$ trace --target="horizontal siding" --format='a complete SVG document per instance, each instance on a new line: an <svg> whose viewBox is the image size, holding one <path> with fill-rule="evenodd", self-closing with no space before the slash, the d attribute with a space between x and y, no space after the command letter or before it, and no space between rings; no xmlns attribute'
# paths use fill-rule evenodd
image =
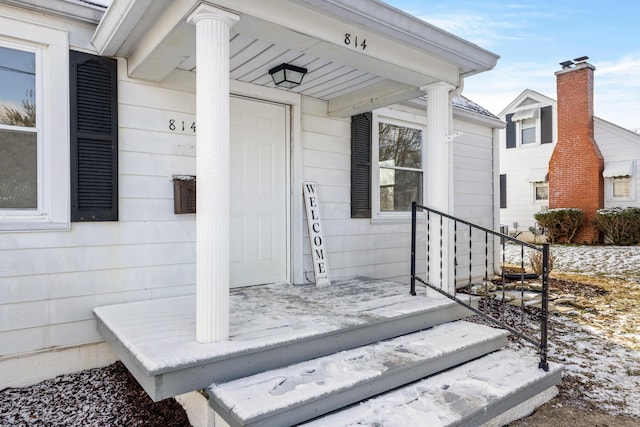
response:
<svg viewBox="0 0 640 427"><path fill-rule="evenodd" d="M129 80L121 73L120 79L119 179L120 218L118 222L100 223L73 223L70 232L4 233L0 242L0 355L18 354L43 349L99 341L92 310L95 306L194 293L195 275L195 215L173 215L173 174L195 174L195 138L192 134L172 131L168 128L168 120L195 120L195 94L163 88L155 84L143 84ZM325 117L326 104L304 98L302 104L302 179L317 181L330 268L333 279L361 276L398 281L408 283L410 267L410 220L392 222L350 218L350 120ZM492 217L491 202L491 166L490 131L480 127L469 127L457 141L455 186L456 210L469 219L490 222ZM419 225L417 256L422 267L426 258L425 225L423 220ZM308 238L304 230L303 266L309 279L313 276ZM294 213L304 218L304 212Z"/></svg>
<svg viewBox="0 0 640 427"><path fill-rule="evenodd" d="M129 80L121 71L119 86L119 222L73 223L70 232L3 233L0 244L0 354L7 355L99 341L92 309L96 306L193 293L195 278L195 215L174 215L172 175L195 174L195 134L169 130L169 119L190 123L195 120L195 95L191 93L162 88L155 84L142 84Z"/></svg>
<svg viewBox="0 0 640 427"><path fill-rule="evenodd" d="M595 138L601 151L605 160L605 167L607 162L629 160L635 160L635 164L636 168L635 173L631 176L632 182L632 189L636 191L629 200L617 200L612 197L612 185L610 179L605 179L605 207L640 207L640 178L638 175L640 172L640 135L619 128L608 123L596 120L594 128Z"/></svg>
<svg viewBox="0 0 640 427"><path fill-rule="evenodd" d="M517 221L519 231L527 231L529 227L534 225L535 221L533 215L549 203L534 202L533 195L533 186L529 179L530 169L548 168L548 163L554 148L556 144L548 144L534 145L530 147L520 147L509 149L505 148L505 137L504 130L500 130L500 174L507 174L507 208L500 209L500 223L509 226L509 232L514 231L513 223Z"/></svg>
<svg viewBox="0 0 640 427"><path fill-rule="evenodd" d="M455 139L454 148L454 196L455 216L489 229L494 229L494 215L498 213L498 208L495 204L494 191L494 178L498 174L493 159L494 150L492 129L455 121L455 128L462 130L463 134ZM493 255L494 241L492 236L476 229L470 229L466 226L462 225L458 227L455 252L456 264L454 271L454 280L460 284L467 284L470 278L473 283L478 283L484 278L493 276ZM470 233L471 233L471 252L469 248Z"/></svg>
<svg viewBox="0 0 640 427"><path fill-rule="evenodd" d="M304 179L317 181L330 274L334 279L356 276L366 276L408 283L410 267L410 251L411 227L409 219L391 222L350 218L350 140L344 138L343 132L350 133L348 121L324 117L318 102L307 100L307 108L303 111ZM481 126L459 123L455 123L457 129L464 130L465 135L456 139L456 172L454 177L456 209L466 214L465 218L492 227L495 208L493 204L493 165L492 130ZM425 225L423 221L419 226L417 246L418 265L425 269L426 251ZM305 232L304 253L304 263L307 278L313 276L308 238ZM481 266L484 277L484 250L483 246ZM478 267L474 261L474 275Z"/></svg>

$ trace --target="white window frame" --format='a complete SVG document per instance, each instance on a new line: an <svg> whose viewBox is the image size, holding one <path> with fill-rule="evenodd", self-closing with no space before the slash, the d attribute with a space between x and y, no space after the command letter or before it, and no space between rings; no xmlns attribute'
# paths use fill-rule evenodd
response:
<svg viewBox="0 0 640 427"><path fill-rule="evenodd" d="M35 92L36 114L36 122L35 127L31 129L20 126L6 125L0 123L0 130L34 133L36 134L37 156L37 205L35 209L31 209L27 208L23 209L0 209L0 217L14 217L41 216L43 213L43 208L44 200L42 176L43 166L43 148L42 144L43 136L41 121L42 115L43 94L41 81L42 67L42 49L38 46L27 45L5 41L0 38L0 47L8 48L15 50L34 54L35 62Z"/></svg>
<svg viewBox="0 0 640 427"><path fill-rule="evenodd" d="M631 160L631 170L627 171L630 175L624 175L608 176L604 178L605 190L605 202L611 203L630 202L635 202L637 198L637 177L638 173L636 163L637 165L637 160ZM629 196L614 196L614 183L617 179L628 179L629 183ZM617 163L619 162L612 161L612 163Z"/></svg>
<svg viewBox="0 0 640 427"><path fill-rule="evenodd" d="M629 176L623 176L619 177L613 177L612 184L612 194L613 198L623 198L627 199L631 197L631 177ZM626 185L628 192L628 194L624 195L616 195L616 183L623 184L628 184Z"/></svg>
<svg viewBox="0 0 640 427"><path fill-rule="evenodd" d="M422 134L422 187L423 191L422 198L423 204L426 196L426 127L424 123L426 120L424 117L406 112L386 108L373 112L371 159L372 157L371 171L372 177L371 181L372 221L389 221L406 220L411 218L411 211L381 211L380 206L380 178L379 155L379 123L382 122L397 126L407 127L421 130Z"/></svg>
<svg viewBox="0 0 640 427"><path fill-rule="evenodd" d="M548 181L540 181L536 182L532 182L532 199L534 203L539 204L544 204L544 205L548 204L549 198L545 199L537 199L537 194L536 189L542 187L546 187L547 189L547 195L549 194L548 191L549 185Z"/></svg>
<svg viewBox="0 0 640 427"><path fill-rule="evenodd" d="M534 117L530 119L525 119L518 121L520 145L523 146L527 146L538 145L540 140L540 132L539 119ZM534 128L534 140L525 144L523 136L523 131L530 128ZM532 126L524 127L525 121L532 120Z"/></svg>
<svg viewBox="0 0 640 427"><path fill-rule="evenodd" d="M535 121L535 140L530 143L523 143L522 141L523 121L527 119L519 119L515 121L516 125L516 146L521 147L530 147L537 146L541 145L541 104L529 104L531 105L524 106L518 109L513 113L527 109L535 109L535 112L532 117Z"/></svg>
<svg viewBox="0 0 640 427"><path fill-rule="evenodd" d="M605 200L608 202L628 202L636 200L636 195L637 191L636 186L636 180L634 175L629 175L627 176L621 176L609 177L605 178ZM629 183L629 196L614 196L614 184L617 179L627 179Z"/></svg>
<svg viewBox="0 0 640 427"><path fill-rule="evenodd" d="M70 183L69 136L69 51L67 30L20 19L0 16L0 26L3 30L0 40L0 45L4 47L36 53L36 118L38 161L37 165L38 187L38 202L37 209L0 209L0 231L70 230Z"/></svg>

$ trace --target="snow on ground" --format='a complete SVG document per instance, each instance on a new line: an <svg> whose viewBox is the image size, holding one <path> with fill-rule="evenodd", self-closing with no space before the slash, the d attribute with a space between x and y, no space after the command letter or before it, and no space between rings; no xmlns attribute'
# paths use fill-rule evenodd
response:
<svg viewBox="0 0 640 427"><path fill-rule="evenodd" d="M627 279L640 283L640 246L587 246L554 245L550 246L551 254L555 257L554 270L570 273L575 273L593 276L600 276ZM505 256L508 263L520 264L520 249L518 245L506 244L505 249ZM528 254L525 250L525 267L528 267Z"/></svg>
<svg viewBox="0 0 640 427"><path fill-rule="evenodd" d="M574 406L588 410L602 410L609 414L640 418L640 353L632 340L618 339L618 333L623 334L626 327L640 332L640 319L637 314L640 307L640 301L628 300L614 304L610 301L591 312L577 312L570 316L556 314L550 316L550 346L549 359L565 365L561 394L564 400ZM640 246L627 247L611 246L575 246L553 245L550 252L556 257L553 272L566 272L598 277L611 278L615 288L621 288L620 279L630 282L628 287L640 286ZM514 245L506 245L505 258L508 263L520 265L520 249ZM623 299L627 295L637 295L637 288L634 293L621 292L616 298ZM632 324L623 328L618 321L626 320ZM519 342L512 342L510 346L520 347ZM614 332L607 329L607 325L613 325Z"/></svg>
<svg viewBox="0 0 640 427"><path fill-rule="evenodd" d="M640 353L620 344L613 342L598 331L573 321L564 315L556 314L549 317L549 360L564 365L563 380L559 385L560 391L560 402L589 411L602 411L609 414L635 418L640 418ZM513 350L521 350L524 345L521 341L512 340L507 347Z"/></svg>

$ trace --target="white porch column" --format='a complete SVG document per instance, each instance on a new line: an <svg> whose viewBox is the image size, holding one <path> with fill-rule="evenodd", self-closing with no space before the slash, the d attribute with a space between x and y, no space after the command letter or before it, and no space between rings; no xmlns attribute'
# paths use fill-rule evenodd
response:
<svg viewBox="0 0 640 427"><path fill-rule="evenodd" d="M237 15L208 5L201 5L188 17L188 22L196 25L196 116L197 122L196 145L197 203L196 226L196 341L203 343L222 341L229 338L229 194L230 190L229 155L230 150L229 97L229 28L240 19Z"/></svg>
<svg viewBox="0 0 640 427"><path fill-rule="evenodd" d="M425 201L426 206L448 214L453 214L453 142L448 142L452 124L450 92L455 87L445 82L438 82L422 88L427 94L426 169ZM431 240L429 258L430 269L429 282L451 292L455 287L453 280L453 271L450 267L452 260L452 250L450 228L445 220L441 231L439 218L435 219L432 214L431 219L430 234ZM442 231L442 246L440 246L440 235ZM434 292L428 292L429 295L440 295Z"/></svg>

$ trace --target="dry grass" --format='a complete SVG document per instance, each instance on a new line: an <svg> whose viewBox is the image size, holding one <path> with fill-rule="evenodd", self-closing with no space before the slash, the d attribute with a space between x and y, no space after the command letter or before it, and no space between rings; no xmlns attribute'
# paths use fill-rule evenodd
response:
<svg viewBox="0 0 640 427"><path fill-rule="evenodd" d="M603 291L598 293L591 293L587 296L580 295L580 288L573 289L573 293L588 300L587 309L578 310L573 317L574 321L598 330L611 340L636 351L640 351L640 285L634 282L613 278L588 276L576 274L555 272L550 277L572 283L582 284L585 289L599 288Z"/></svg>

